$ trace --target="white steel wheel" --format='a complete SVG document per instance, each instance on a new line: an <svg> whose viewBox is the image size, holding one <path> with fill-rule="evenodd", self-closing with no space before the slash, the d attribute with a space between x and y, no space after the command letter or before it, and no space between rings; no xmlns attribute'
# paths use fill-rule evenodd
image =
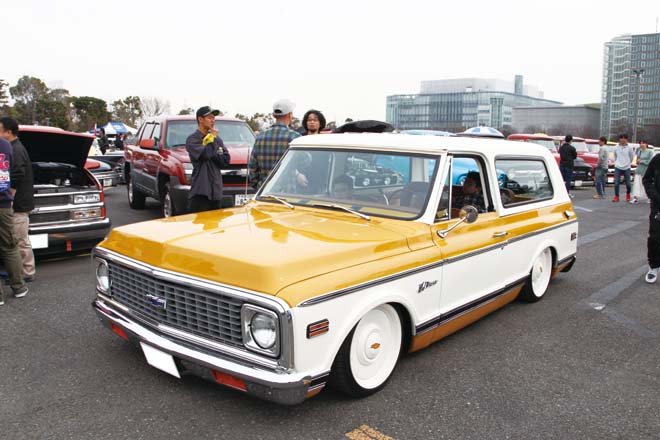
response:
<svg viewBox="0 0 660 440"><path fill-rule="evenodd" d="M344 393L358 397L366 396L375 393L385 385L396 365L401 351L402 341L402 329L401 320L395 308L387 304L383 304L369 311L357 324L343 343L332 367L332 373L331 384Z"/></svg>
<svg viewBox="0 0 660 440"><path fill-rule="evenodd" d="M533 263L529 278L522 291L520 296L524 301L533 302L540 300L544 295L549 284L552 273L552 253L550 248L546 248L536 258Z"/></svg>

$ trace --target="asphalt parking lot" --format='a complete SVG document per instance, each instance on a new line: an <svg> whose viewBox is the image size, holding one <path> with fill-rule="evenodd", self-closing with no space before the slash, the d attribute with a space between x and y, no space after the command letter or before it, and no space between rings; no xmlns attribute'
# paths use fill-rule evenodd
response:
<svg viewBox="0 0 660 440"><path fill-rule="evenodd" d="M38 261L37 279L24 299L9 298L0 309L0 412L2 419L1 439L199 438L238 439L343 439L347 438L452 439L659 439L660 431L660 285L645 284L648 206L591 199L593 189L575 190L574 208L580 219L578 260L572 271L554 279L544 300L534 304L514 303L423 351L402 358L385 390L359 401L328 390L296 407L278 406L196 378L177 379L148 366L138 348L132 347L100 325L90 306L95 291L89 255ZM159 217L158 207L152 199L143 212L129 210L123 185L107 191L108 212L115 226Z"/></svg>

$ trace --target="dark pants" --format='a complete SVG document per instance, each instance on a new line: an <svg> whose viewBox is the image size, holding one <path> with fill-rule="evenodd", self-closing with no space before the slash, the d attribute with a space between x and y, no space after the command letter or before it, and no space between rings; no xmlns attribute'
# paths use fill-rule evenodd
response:
<svg viewBox="0 0 660 440"><path fill-rule="evenodd" d="M13 210L10 208L0 208L0 259L2 260L6 270L8 272L10 285L13 291L17 291L25 286L23 279L23 266L18 246L18 238L14 232Z"/></svg>
<svg viewBox="0 0 660 440"><path fill-rule="evenodd" d="M567 192L569 192L570 194L571 183L573 175L573 169L572 167L568 167L560 164L559 168L563 178Z"/></svg>
<svg viewBox="0 0 660 440"><path fill-rule="evenodd" d="M607 170L601 168L597 168L595 172L596 178L595 184L597 193L599 196L604 197L605 195L605 188L607 175Z"/></svg>
<svg viewBox="0 0 660 440"><path fill-rule="evenodd" d="M189 211L193 213L221 209L222 200L210 200L205 196L201 195L197 195L189 198Z"/></svg>
<svg viewBox="0 0 660 440"><path fill-rule="evenodd" d="M618 197L619 195L620 178L623 173L624 175L625 179L626 190L626 194L630 194L631 190L631 169L622 170L615 167L614 174L614 188L615 196Z"/></svg>
<svg viewBox="0 0 660 440"><path fill-rule="evenodd" d="M651 268L656 268L660 267L660 220L656 220L655 217L658 213L658 211L652 208L649 220L649 236L647 242L647 253L648 263Z"/></svg>

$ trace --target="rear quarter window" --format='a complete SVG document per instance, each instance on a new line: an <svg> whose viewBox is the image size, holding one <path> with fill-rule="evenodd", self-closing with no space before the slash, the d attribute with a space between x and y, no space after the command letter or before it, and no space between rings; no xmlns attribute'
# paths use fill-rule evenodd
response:
<svg viewBox="0 0 660 440"><path fill-rule="evenodd" d="M504 207L511 207L552 199L554 195L554 192L547 168L543 160L529 158L531 159L502 159L496 160L496 167L498 171L498 181L500 189L501 200Z"/></svg>

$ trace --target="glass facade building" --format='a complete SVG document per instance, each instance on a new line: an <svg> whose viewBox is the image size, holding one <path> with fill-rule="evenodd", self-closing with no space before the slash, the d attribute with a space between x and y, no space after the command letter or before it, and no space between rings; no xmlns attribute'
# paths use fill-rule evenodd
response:
<svg viewBox="0 0 660 440"><path fill-rule="evenodd" d="M601 119L601 132L609 138L615 138L619 133L626 132L631 133L637 116L637 125L642 130L644 126L660 125L660 33L653 34L623 35L615 38L605 43L604 48Z"/></svg>
<svg viewBox="0 0 660 440"><path fill-rule="evenodd" d="M432 81L422 82L422 94L392 95L387 97L386 110L386 121L399 130L414 129L428 129L458 132L474 126L489 126L499 129L512 125L512 107L548 105L558 105L562 103L538 97L516 94L515 90L523 90L522 77L517 77L515 83L510 81L510 90L489 90L485 90L486 86L474 88L463 86L469 81L478 84L486 84L504 89L508 89L506 81L473 79ZM443 91L432 93L435 89ZM460 86L462 90L456 90Z"/></svg>

